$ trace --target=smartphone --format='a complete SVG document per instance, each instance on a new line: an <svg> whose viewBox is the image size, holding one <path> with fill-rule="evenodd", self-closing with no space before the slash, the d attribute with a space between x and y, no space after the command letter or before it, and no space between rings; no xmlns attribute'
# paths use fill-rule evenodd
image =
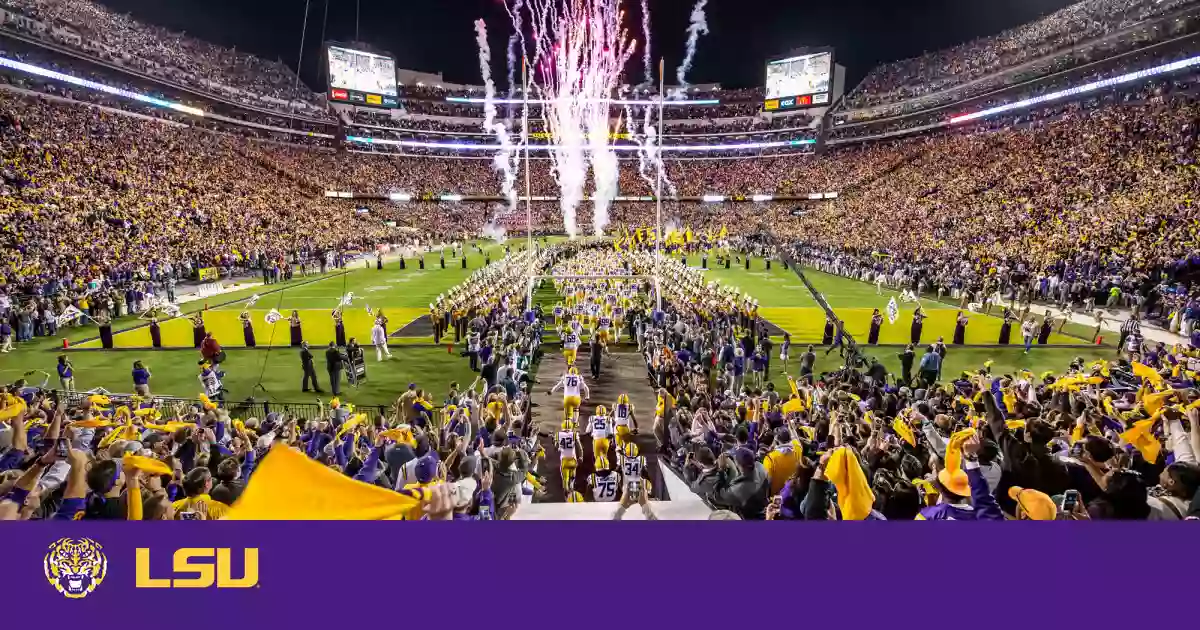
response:
<svg viewBox="0 0 1200 630"><path fill-rule="evenodd" d="M62 460L67 459L69 455L70 445L66 438L58 438L55 445L55 454L57 459Z"/></svg>
<svg viewBox="0 0 1200 630"><path fill-rule="evenodd" d="M1058 516L1059 520L1070 519L1073 512L1079 504L1080 498L1080 494L1078 490L1069 490L1064 493L1062 503L1061 509Z"/></svg>
<svg viewBox="0 0 1200 630"><path fill-rule="evenodd" d="M199 516L195 511L191 511L178 512L178 520L199 520Z"/></svg>
<svg viewBox="0 0 1200 630"><path fill-rule="evenodd" d="M57 406L59 403L59 391L56 389L50 391L50 400Z"/></svg>

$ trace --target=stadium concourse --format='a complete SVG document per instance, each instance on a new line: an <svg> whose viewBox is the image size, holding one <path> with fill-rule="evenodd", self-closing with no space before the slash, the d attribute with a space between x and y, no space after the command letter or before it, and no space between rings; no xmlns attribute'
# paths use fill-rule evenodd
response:
<svg viewBox="0 0 1200 630"><path fill-rule="evenodd" d="M1085 0L1013 31L881 67L829 109L766 113L762 88L693 91L688 98L716 103L666 107L661 205L636 159L620 159L604 238L565 237L561 180L543 154L527 161L530 201L511 208L491 156L464 155L460 134L482 134L485 113L480 103L447 101L479 89L403 85L388 112L334 103L303 85L288 67L137 21L86 0L0 0L0 378L0 519L440 518L651 518L836 519L1182 519L1200 516L1200 263L1196 193L1200 188L1200 4L1190 0ZM563 265L600 279L564 288L544 281L526 305L528 280ZM590 233L601 192L588 185L576 219ZM638 433L623 433L622 403L637 409ZM666 269L635 289L615 277ZM592 435L609 433L612 448L597 459Z"/></svg>

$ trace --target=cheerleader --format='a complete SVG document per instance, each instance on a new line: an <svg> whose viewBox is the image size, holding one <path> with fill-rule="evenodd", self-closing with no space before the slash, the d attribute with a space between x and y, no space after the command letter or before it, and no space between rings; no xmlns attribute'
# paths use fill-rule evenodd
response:
<svg viewBox="0 0 1200 630"><path fill-rule="evenodd" d="M193 331L193 340L194 348L199 349L206 335L205 324L202 312L198 312L192 317Z"/></svg>
<svg viewBox="0 0 1200 630"><path fill-rule="evenodd" d="M242 324L245 347L252 348L256 347L256 342L254 330L252 324L252 319L249 311L244 311L238 316Z"/></svg>
<svg viewBox="0 0 1200 630"><path fill-rule="evenodd" d="M924 318L925 320L927 316L919 305L914 312L912 317L912 321L910 331L910 342L913 344L919 344L922 332Z"/></svg>
<svg viewBox="0 0 1200 630"><path fill-rule="evenodd" d="M1011 310L1006 307L1003 312L1003 322L1000 328L998 342L999 345L1009 345L1012 325L1015 317Z"/></svg>
<svg viewBox="0 0 1200 630"><path fill-rule="evenodd" d="M879 341L879 338L883 317L878 308L872 310L873 311L868 339L868 345L877 345Z"/></svg>
<svg viewBox="0 0 1200 630"><path fill-rule="evenodd" d="M347 341L342 312L341 307L340 307L333 310L332 315L335 327L335 345L339 347L343 347L347 346Z"/></svg>
<svg viewBox="0 0 1200 630"><path fill-rule="evenodd" d="M956 319L956 326L952 343L956 345L965 345L965 330L968 323L968 318L961 309L957 314Z"/></svg>
<svg viewBox="0 0 1200 630"><path fill-rule="evenodd" d="M299 347L303 342L301 324L301 320L297 310L293 310L291 316L289 317L290 335L290 345L293 347Z"/></svg>

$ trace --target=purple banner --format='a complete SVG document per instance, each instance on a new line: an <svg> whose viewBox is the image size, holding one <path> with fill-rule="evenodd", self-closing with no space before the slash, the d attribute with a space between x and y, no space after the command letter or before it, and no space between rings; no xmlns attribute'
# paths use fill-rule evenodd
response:
<svg viewBox="0 0 1200 630"><path fill-rule="evenodd" d="M760 624L801 627L814 623L897 626L1094 628L1189 627L1200 538L1188 524L1017 523L657 523L554 522L195 523L149 524L79 522L3 524L1 588L8 606L3 627L22 628L47 622L130 627L232 629L236 628L365 627L375 623L446 628L480 624L491 627L740 627Z"/></svg>

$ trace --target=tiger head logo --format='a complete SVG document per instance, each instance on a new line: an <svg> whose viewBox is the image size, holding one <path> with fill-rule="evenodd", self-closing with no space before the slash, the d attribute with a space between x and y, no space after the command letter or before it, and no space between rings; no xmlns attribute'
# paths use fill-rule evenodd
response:
<svg viewBox="0 0 1200 630"><path fill-rule="evenodd" d="M55 589L68 598L77 599L85 597L94 591L106 577L107 561L100 544L89 538L76 539L62 538L51 544L44 560L44 570L46 578Z"/></svg>

